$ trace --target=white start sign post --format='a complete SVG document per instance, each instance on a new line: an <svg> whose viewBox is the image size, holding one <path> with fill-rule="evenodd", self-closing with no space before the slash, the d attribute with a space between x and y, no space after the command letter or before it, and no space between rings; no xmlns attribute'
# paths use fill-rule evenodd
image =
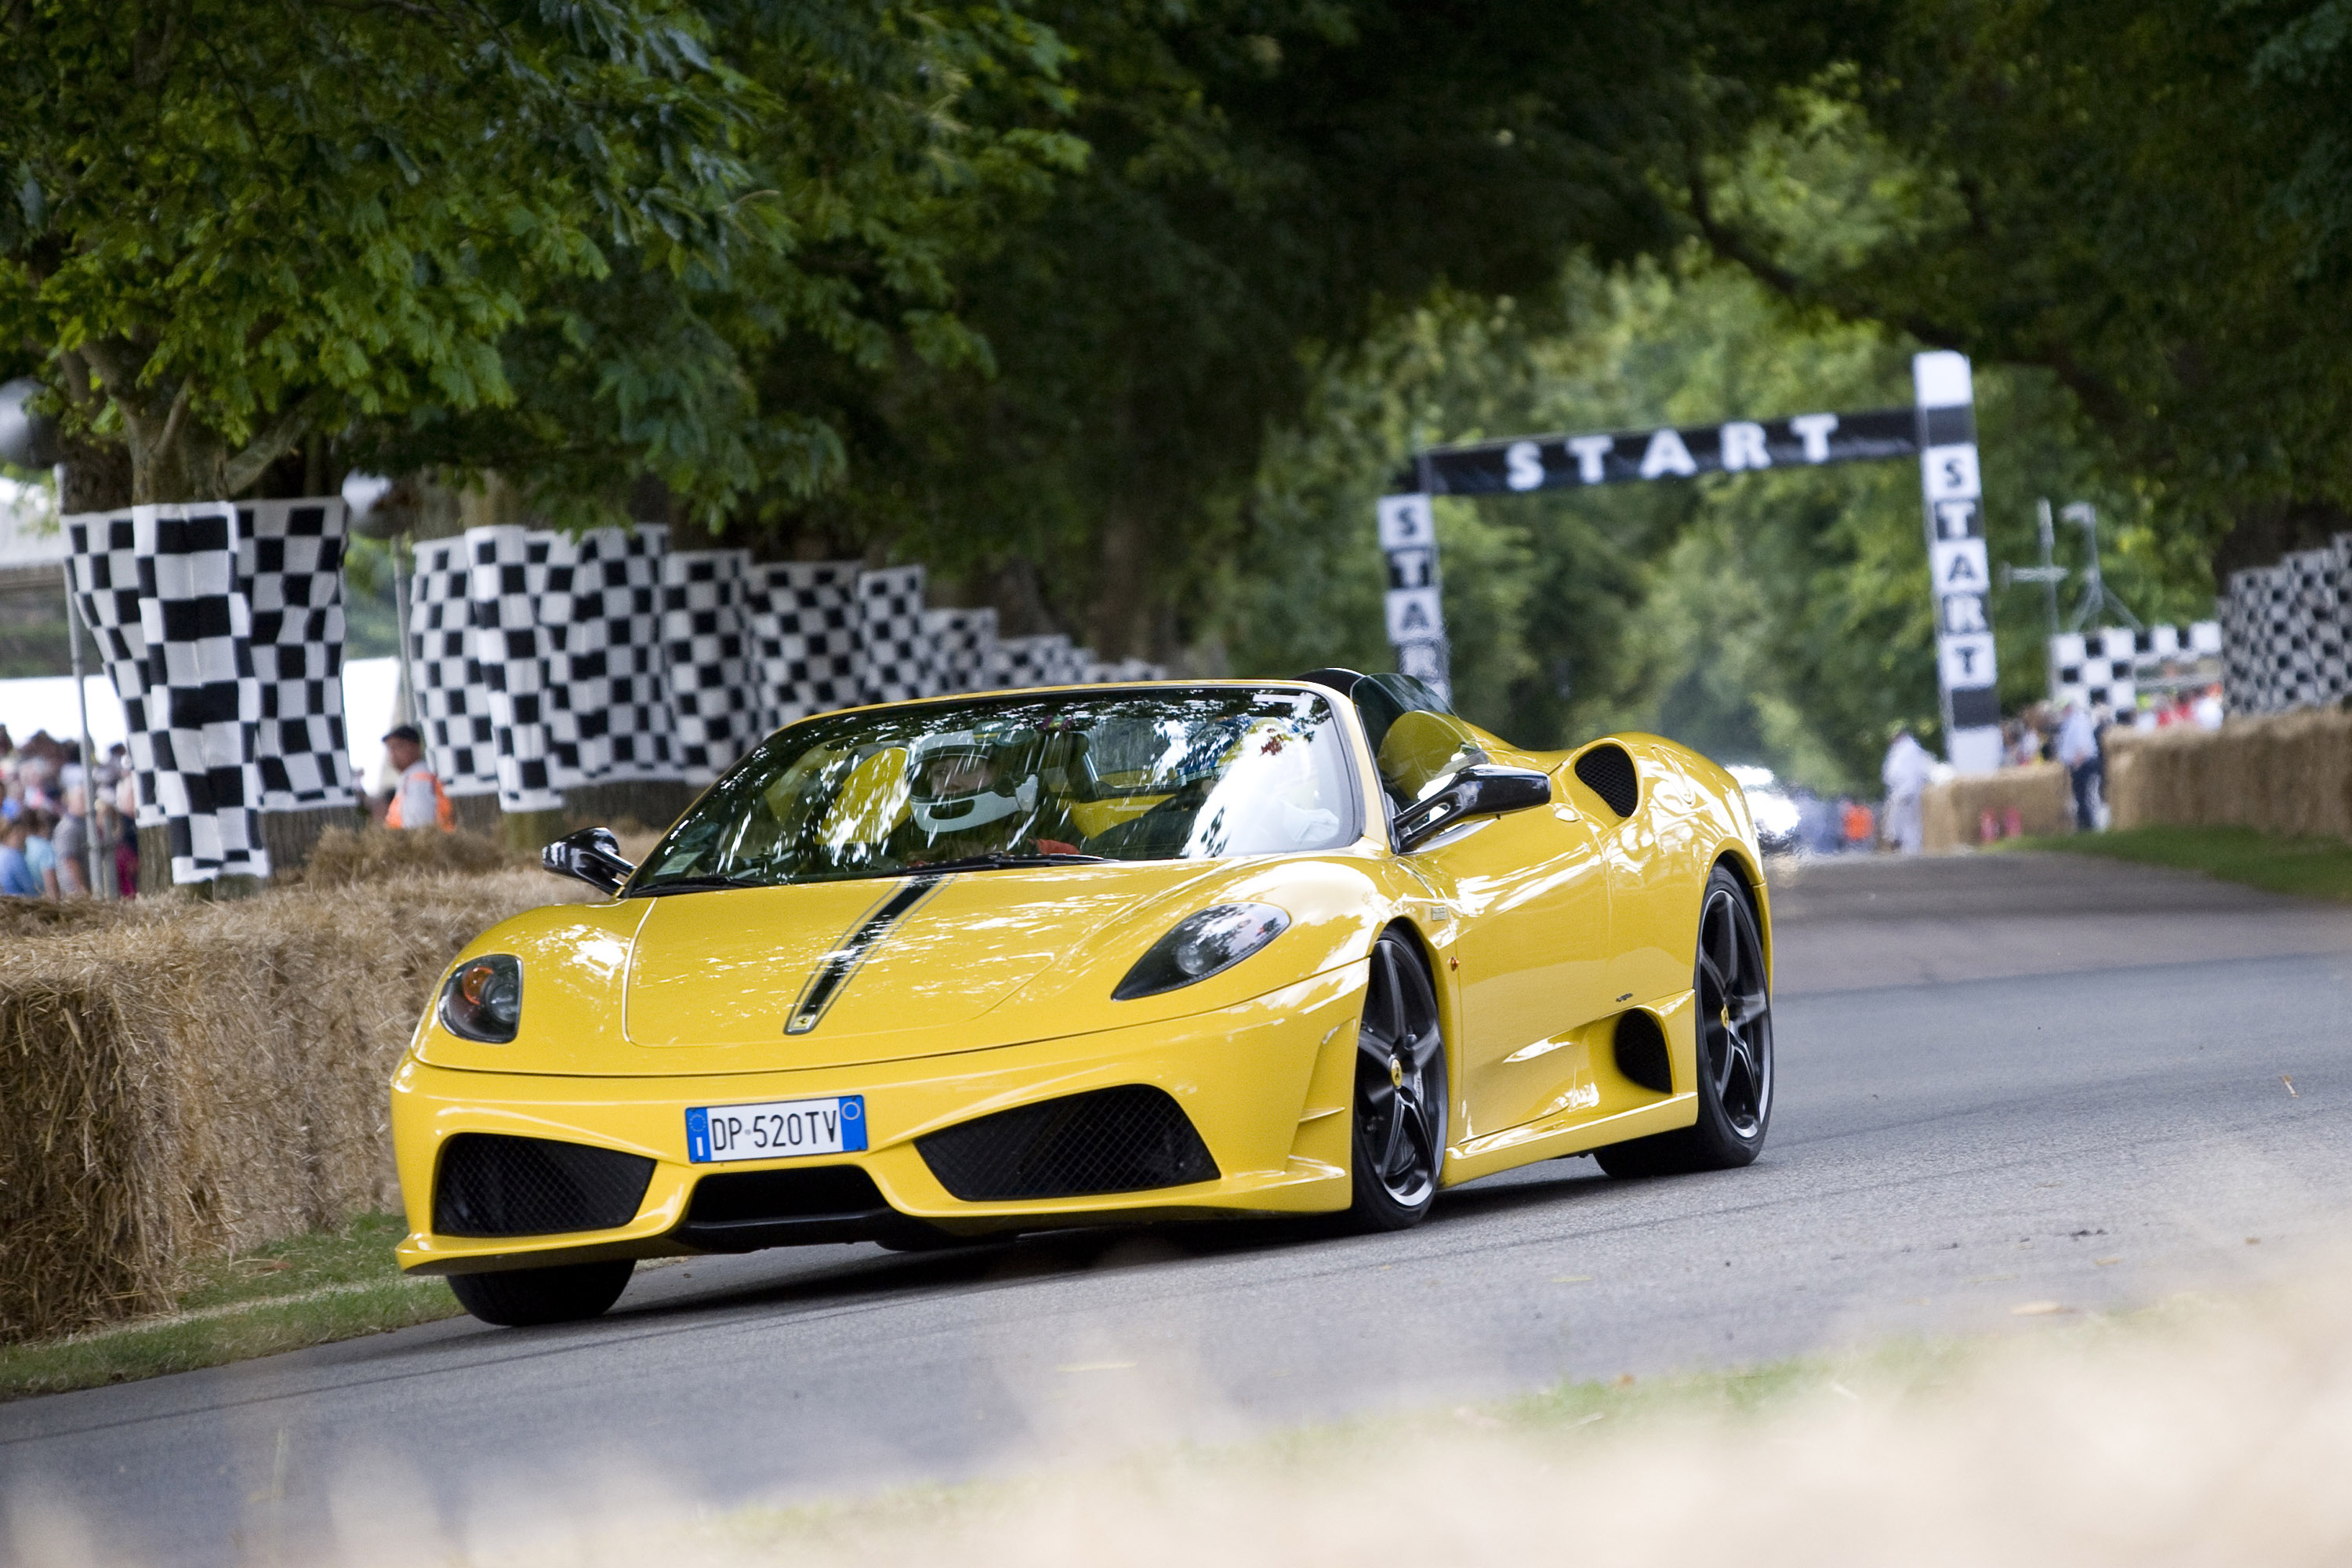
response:
<svg viewBox="0 0 2352 1568"><path fill-rule="evenodd" d="M1733 420L1717 426L1537 437L1437 448L1417 454L1405 484L1378 501L1378 538L1388 563L1387 631L1401 669L1451 695L1433 507L1434 496L1499 494L1901 458L1920 460L1936 616L1937 667L1949 760L1959 773L1993 772L2000 756L1994 647L1988 611L1989 574L1969 360L1957 353L1937 351L1914 356L1915 406L1850 414L1810 413L1775 420Z"/></svg>

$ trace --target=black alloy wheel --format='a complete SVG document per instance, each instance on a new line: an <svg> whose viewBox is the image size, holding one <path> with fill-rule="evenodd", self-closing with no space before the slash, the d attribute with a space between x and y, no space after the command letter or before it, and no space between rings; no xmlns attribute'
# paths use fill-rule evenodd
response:
<svg viewBox="0 0 2352 1568"><path fill-rule="evenodd" d="M634 1268L633 1259L615 1260L461 1274L448 1277L452 1290L467 1311L482 1321L501 1326L524 1327L588 1320L602 1315L617 1300L628 1283Z"/></svg>
<svg viewBox="0 0 2352 1568"><path fill-rule="evenodd" d="M1447 1088L1444 1042L1433 990L1422 955L1411 942L1394 931L1382 934L1373 947L1359 1039L1353 1119L1351 1228L1369 1231L1400 1230L1421 1221L1433 1202L1445 1146Z"/></svg>
<svg viewBox="0 0 2352 1568"><path fill-rule="evenodd" d="M1612 1176L1643 1175L1741 1167L1755 1160L1769 1129L1773 1089L1773 1040L1768 978L1760 934L1747 889L1732 871L1718 866L1710 875L1703 898L1695 959L1695 1002L1697 1029L1698 1115L1694 1126L1596 1151L1597 1161Z"/></svg>

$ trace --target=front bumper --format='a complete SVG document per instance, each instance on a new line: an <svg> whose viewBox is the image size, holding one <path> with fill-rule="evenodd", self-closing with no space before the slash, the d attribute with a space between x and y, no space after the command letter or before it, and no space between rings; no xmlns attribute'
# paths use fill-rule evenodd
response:
<svg viewBox="0 0 2352 1568"><path fill-rule="evenodd" d="M1087 1223L1105 1217L1168 1217L1235 1212L1307 1213L1337 1211L1349 1203L1348 1145L1355 1035L1366 966L1357 962L1234 1006L1178 1020L1029 1044L865 1066L669 1078L601 1078L452 1069L404 1058L393 1081L391 1125L411 1233L397 1250L404 1270L443 1274L599 1258L673 1256L702 1250L677 1237L697 1178L707 1173L834 1164L861 1165L896 1212L964 1235ZM1022 1105L1129 1083L1156 1086L1183 1108L1217 1164L1217 1180L1135 1192L1009 1202L959 1202L935 1178L914 1141L945 1127ZM634 1221L613 1230L527 1237L457 1237L432 1233L433 1185L446 1141L461 1132L501 1133L595 1145L653 1159L656 1170ZM851 1155L696 1165L687 1160L688 1108L847 1094L865 1095L870 1148Z"/></svg>

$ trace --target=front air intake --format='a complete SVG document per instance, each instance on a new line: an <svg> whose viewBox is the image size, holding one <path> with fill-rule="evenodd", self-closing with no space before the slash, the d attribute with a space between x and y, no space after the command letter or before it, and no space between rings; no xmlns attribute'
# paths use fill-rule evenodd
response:
<svg viewBox="0 0 2352 1568"><path fill-rule="evenodd" d="M745 1251L775 1246L865 1240L903 1226L866 1170L852 1164L715 1173L703 1176L696 1184L685 1220L674 1234L682 1242L710 1251Z"/></svg>
<svg viewBox="0 0 2352 1568"><path fill-rule="evenodd" d="M1575 759L1574 771L1579 779L1620 817L1630 817L1639 804L1639 783L1633 761L1622 748L1613 744L1598 744L1581 753Z"/></svg>
<svg viewBox="0 0 2352 1568"><path fill-rule="evenodd" d="M1049 1100L986 1116L919 1139L916 1145L935 1177L957 1199L969 1202L1024 1200L1119 1193L1217 1180L1220 1171L1199 1134L1173 1098L1156 1087L1129 1085Z"/></svg>
<svg viewBox="0 0 2352 1568"><path fill-rule="evenodd" d="M441 1155L434 1198L434 1230L443 1236L479 1237L533 1236L616 1228L629 1223L638 1211L656 1165L652 1159L586 1145L529 1137L462 1132L450 1138Z"/></svg>

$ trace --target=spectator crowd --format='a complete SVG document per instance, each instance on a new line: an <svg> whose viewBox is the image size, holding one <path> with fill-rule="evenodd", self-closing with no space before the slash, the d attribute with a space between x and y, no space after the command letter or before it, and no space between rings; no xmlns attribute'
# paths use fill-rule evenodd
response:
<svg viewBox="0 0 2352 1568"><path fill-rule="evenodd" d="M53 900L88 896L134 898L138 881L135 784L125 747L117 743L93 769L84 763L78 742L57 740L43 730L20 743L0 724L0 896ZM92 845L97 848L96 884L92 881Z"/></svg>

